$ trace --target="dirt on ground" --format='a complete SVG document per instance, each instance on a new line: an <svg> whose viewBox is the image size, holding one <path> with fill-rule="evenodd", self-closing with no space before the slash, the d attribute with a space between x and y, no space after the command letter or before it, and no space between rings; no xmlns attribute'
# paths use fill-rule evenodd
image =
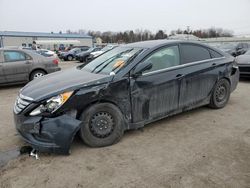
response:
<svg viewBox="0 0 250 188"><path fill-rule="evenodd" d="M57 188L116 187L152 187L177 188L181 187L190 188L204 188L208 187L221 188L250 188L250 80L244 80L239 83L237 90L232 93L229 103L225 108L218 110L213 110L207 107L203 107L187 112L147 125L144 129L131 131L126 132L122 140L115 145L103 148L90 148L84 145L81 140L77 137L74 141L71 148L72 152L70 156L66 156L51 154L39 154L40 159L36 160L28 155L21 155L14 159L9 161L5 166L0 167L0 188L26 188L30 187L43 188L50 187ZM0 155L8 152L27 144L23 141L16 132L13 121L12 112L13 105L18 91L22 86L13 86L0 89Z"/></svg>

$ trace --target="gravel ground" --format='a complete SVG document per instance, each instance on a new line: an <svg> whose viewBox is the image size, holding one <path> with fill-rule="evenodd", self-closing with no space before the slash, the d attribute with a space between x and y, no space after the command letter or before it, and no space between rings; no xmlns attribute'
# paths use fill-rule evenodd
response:
<svg viewBox="0 0 250 188"><path fill-rule="evenodd" d="M19 156L9 161L7 165L0 167L0 187L26 188L31 187L42 188L47 187L60 188L75 187L173 187L202 188L206 187L231 188L241 188L250 187L250 99L249 95L250 87L250 80L245 80L240 82L236 91L232 93L231 98L228 104L225 108L218 110L214 110L204 107L165 119L151 124L140 130L126 132L122 140L117 144L109 147L93 149L85 146L79 138L75 139L72 145L72 153L68 156L63 156L51 154L40 154L40 159L36 160L26 155ZM13 86L0 88L0 161L5 159L9 151L11 159L11 153L21 146L26 145L17 134L14 127L12 115L13 104L18 91L23 86ZM77 64L75 62L62 62L61 66L64 70Z"/></svg>

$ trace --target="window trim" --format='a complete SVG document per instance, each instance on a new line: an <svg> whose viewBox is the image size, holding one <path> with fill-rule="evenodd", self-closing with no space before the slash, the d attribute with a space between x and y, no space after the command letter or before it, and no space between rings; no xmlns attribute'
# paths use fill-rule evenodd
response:
<svg viewBox="0 0 250 188"><path fill-rule="evenodd" d="M211 55L211 54L208 47L198 44L191 43L187 43L183 42L185 43L180 43L180 52L182 55L183 57L182 48L181 46L183 45L187 45L196 46L206 49L208 51L210 58L208 59L201 60L199 61L210 60L214 59ZM193 61L186 63L183 62L183 58L181 58L181 64L188 64L191 63L196 62L198 61ZM218 53L217 50L216 52ZM221 55L223 56L222 53Z"/></svg>
<svg viewBox="0 0 250 188"><path fill-rule="evenodd" d="M134 72L134 71L139 64L142 63L149 57L154 53L161 50L165 48L174 47L172 46L177 46L179 52L180 64L181 66L181 56L179 43L175 43L173 44L169 44L164 46L158 47L160 48L155 49L151 52L148 54L141 60L132 68L132 72ZM165 69L172 68L172 67L170 67L166 68L157 70L156 71L165 70ZM156 72L155 71L151 71L151 72L141 74L144 75L152 72ZM174 67L176 66L172 66Z"/></svg>
<svg viewBox="0 0 250 188"><path fill-rule="evenodd" d="M179 50L180 59L180 63L182 64L175 66L166 68L150 72L146 73L142 73L141 77L144 76L148 76L152 75L156 73L160 73L162 72L174 70L179 68L183 68L191 66L198 64L206 63L207 62L217 60L221 60L226 58L225 56L216 50L213 49L206 46L205 46L198 44L192 43L180 42L182 43L178 43L168 44L164 46L162 46L154 50L147 55L135 65L132 69L132 73L133 73L136 67L151 55L157 51L162 49L165 48L173 46L177 46ZM210 55L210 59L206 59L201 61L196 61L184 64L182 62L182 58L181 45L183 44L187 44L200 46L207 49ZM209 49L213 50L220 54L221 56L222 57L214 58L212 57L210 53Z"/></svg>
<svg viewBox="0 0 250 188"><path fill-rule="evenodd" d="M142 76L145 76L161 72L169 71L174 70L179 68L183 68L191 66L198 64L200 64L211 61L216 60L218 60L226 58L227 57L222 56L224 57L214 58L208 59L199 61L189 62L191 63L181 64L176 66L170 67L167 68L154 71L142 74Z"/></svg>
<svg viewBox="0 0 250 188"><path fill-rule="evenodd" d="M13 62L17 62L31 60L33 59L31 56L26 53L22 51L14 50L3 50L3 57L4 63ZM24 55L25 59L23 60L15 60L7 61L4 56L5 51L6 52L15 52L22 53ZM31 58L29 59L27 59L27 56Z"/></svg>

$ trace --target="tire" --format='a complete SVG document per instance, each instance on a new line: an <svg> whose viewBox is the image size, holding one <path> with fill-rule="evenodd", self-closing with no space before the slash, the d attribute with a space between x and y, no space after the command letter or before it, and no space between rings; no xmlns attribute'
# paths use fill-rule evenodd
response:
<svg viewBox="0 0 250 188"><path fill-rule="evenodd" d="M84 60L85 63L88 63L89 60L87 55Z"/></svg>
<svg viewBox="0 0 250 188"><path fill-rule="evenodd" d="M42 70L37 70L33 71L30 75L30 81L41 77L47 74L46 73L46 72Z"/></svg>
<svg viewBox="0 0 250 188"><path fill-rule="evenodd" d="M70 61L74 60L73 59L73 57L74 56L71 55L67 56L67 60Z"/></svg>
<svg viewBox="0 0 250 188"><path fill-rule="evenodd" d="M116 143L122 138L124 131L124 121L123 116L120 110L115 105L108 103L100 103L91 106L83 112L80 118L83 122L81 125L80 131L80 135L82 139L88 146L93 147L102 147L111 145Z"/></svg>
<svg viewBox="0 0 250 188"><path fill-rule="evenodd" d="M223 78L224 79L220 79L216 84L211 97L209 106L212 108L217 109L223 108L227 103L230 97L231 89L230 84L228 80Z"/></svg>

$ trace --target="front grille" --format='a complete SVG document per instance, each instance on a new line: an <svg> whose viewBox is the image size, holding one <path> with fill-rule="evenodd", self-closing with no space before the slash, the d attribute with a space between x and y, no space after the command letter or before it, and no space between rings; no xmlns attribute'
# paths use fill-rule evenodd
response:
<svg viewBox="0 0 250 188"><path fill-rule="evenodd" d="M19 95L16 100L15 103L14 108L14 112L17 114L21 113L30 103L31 105L32 100L31 98L23 96L24 95Z"/></svg>
<svg viewBox="0 0 250 188"><path fill-rule="evenodd" d="M248 66L239 66L239 71L242 72L250 72L250 65Z"/></svg>

